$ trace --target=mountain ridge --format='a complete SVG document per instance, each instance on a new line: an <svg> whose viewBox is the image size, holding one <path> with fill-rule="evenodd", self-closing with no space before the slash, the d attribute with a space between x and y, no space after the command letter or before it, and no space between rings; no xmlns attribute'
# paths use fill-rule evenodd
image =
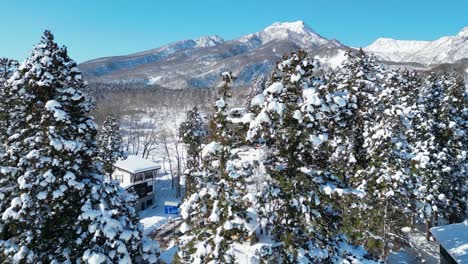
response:
<svg viewBox="0 0 468 264"><path fill-rule="evenodd" d="M223 71L232 71L237 77L237 85L248 85L256 74L268 74L283 54L299 48L305 49L311 57L315 57L326 66L337 67L344 58L345 51L353 49L337 40L324 38L302 21L293 22L276 22L260 31L242 36L236 39L226 40L217 35L208 36L171 43L157 48L122 56L100 58L82 63L79 65L85 76L90 82L144 82L148 84L155 84L174 89L214 87L219 80L219 74ZM408 41L380 38L363 49L374 54L383 61L390 61L398 64L413 63L409 58L414 57L426 48L435 44L429 41ZM457 35L459 39L468 38L468 26ZM452 40L453 36L439 38L439 42L445 43L444 39ZM468 48L468 41L459 44L456 40L456 45L462 45L462 48ZM413 62L420 64L429 64L426 60ZM422 53L421 57L425 58L429 55Z"/></svg>
<svg viewBox="0 0 468 264"><path fill-rule="evenodd" d="M399 40L391 38L379 38L371 44L363 49L366 51L373 53L381 59L396 62L414 62L428 65L446 63L454 63L457 61L468 57L468 27L464 27L457 35L451 36L443 36L433 41L407 40Z"/></svg>

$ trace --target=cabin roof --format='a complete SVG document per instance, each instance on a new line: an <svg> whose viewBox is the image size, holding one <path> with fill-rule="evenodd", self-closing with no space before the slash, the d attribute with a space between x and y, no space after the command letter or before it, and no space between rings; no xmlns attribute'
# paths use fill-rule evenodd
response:
<svg viewBox="0 0 468 264"><path fill-rule="evenodd" d="M468 220L466 220L462 223L440 226L431 228L431 232L437 241L450 255L454 259L459 263L468 263Z"/></svg>
<svg viewBox="0 0 468 264"><path fill-rule="evenodd" d="M153 162L135 155L128 155L127 159L120 160L115 163L114 162L114 167L116 167L134 174L137 173L148 171L156 170L161 168L160 166L154 163Z"/></svg>
<svg viewBox="0 0 468 264"><path fill-rule="evenodd" d="M165 201L164 204L165 206L169 206L178 207L179 205L179 203L177 202Z"/></svg>

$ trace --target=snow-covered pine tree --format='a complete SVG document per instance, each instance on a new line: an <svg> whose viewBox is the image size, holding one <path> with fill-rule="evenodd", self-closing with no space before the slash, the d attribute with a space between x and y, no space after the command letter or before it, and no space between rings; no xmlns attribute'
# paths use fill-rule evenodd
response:
<svg viewBox="0 0 468 264"><path fill-rule="evenodd" d="M343 193L352 191L337 187L338 182L328 171L319 169L329 169L325 161L321 166L311 162L323 153L316 152L321 145L328 141L329 132L325 119L329 118L330 107L334 108L333 112L342 112L346 115L347 109L341 109L346 105L345 98L350 98L343 93L337 92L334 97L325 90L318 90L311 88L317 80L312 78L313 63L302 50L283 57L272 76L272 84L264 90L263 99L255 97L261 110L251 123L248 138L253 141L260 140L265 141L268 149L264 163L269 179L264 190L258 196L259 221L267 232L271 231L273 242L270 248L260 252L262 260L271 263L332 263L344 258L364 258L365 256L353 253L344 236L339 234L341 215L336 201L331 198L335 193ZM348 251L342 251L343 245L348 245Z"/></svg>
<svg viewBox="0 0 468 264"><path fill-rule="evenodd" d="M18 61L8 58L0 58L0 80L2 83L6 81L12 74L17 68L19 65Z"/></svg>
<svg viewBox="0 0 468 264"><path fill-rule="evenodd" d="M187 158L187 166L185 186L185 197L188 197L197 190L194 189L197 187L196 180L197 175L200 170L200 156L202 148L202 144L206 137L206 132L203 127L204 125L203 120L199 112L197 107L192 108L194 109L188 111L187 114L186 121L182 122L179 128L179 135L183 142L186 146Z"/></svg>
<svg viewBox="0 0 468 264"><path fill-rule="evenodd" d="M444 173L441 190L447 201L440 215L450 223L461 222L468 217L468 118L468 94L465 85L465 81L462 75L456 73L453 73L442 76L442 82L445 88L445 96L442 102L441 111L441 117L445 122L438 127L443 131L440 142L443 150L447 152L447 156L439 162L443 164L442 170Z"/></svg>
<svg viewBox="0 0 468 264"><path fill-rule="evenodd" d="M6 141L11 134L11 129L9 129L11 124L9 114L12 108L16 103L13 95L10 90L9 86L7 85L7 81L16 69L18 65L17 61L5 58L0 58L0 157L2 168L5 160L4 153L5 155L5 145ZM7 174L5 170L0 170L0 212L4 212L7 207L9 207L11 200L11 193L17 189L16 176ZM8 231L3 224L2 220L0 218L0 240L4 240L5 237L8 237Z"/></svg>
<svg viewBox="0 0 468 264"><path fill-rule="evenodd" d="M10 98L9 100L10 94L8 88L6 87L6 83L18 66L19 65L17 61L12 59L6 58L0 58L0 145L3 145L3 143L6 139L7 135L7 130L9 126L8 118L7 114L10 108ZM0 149L3 149L3 146L0 146ZM0 150L2 154L4 150Z"/></svg>
<svg viewBox="0 0 468 264"><path fill-rule="evenodd" d="M315 147L315 154L310 163L320 169L328 172L335 181L344 188L358 188L364 193L363 176L358 173L365 173L368 162L368 157L365 146L365 138L364 134L366 127L372 126L375 97L380 88L379 83L381 71L380 65L376 64L375 59L366 55L362 50L355 53L351 52L346 53L346 59L341 66L334 71L325 73L321 80L324 84L318 83L320 89L308 96L309 106L312 110L309 125L315 132L312 135L319 148ZM354 242L361 243L365 241L362 237L362 230L367 230L369 222L363 221L366 205L363 200L350 196L346 196L340 199L342 209L344 229Z"/></svg>
<svg viewBox="0 0 468 264"><path fill-rule="evenodd" d="M113 171L113 165L117 160L126 158L126 154L123 149L123 141L122 136L119 132L120 128L114 115L110 113L106 118L104 122L97 140L98 146L98 160L102 163L103 169L106 174L106 177L109 178Z"/></svg>
<svg viewBox="0 0 468 264"><path fill-rule="evenodd" d="M379 85L381 89L377 90L370 115L372 121L366 125L364 131L367 166L364 170L358 171L357 175L367 194L364 199L365 205L364 221L369 223L366 230L358 230L362 232L367 231L370 235L367 239L373 241L374 250L380 249L380 255L384 256L388 253L391 240L389 233L397 232L410 223L411 211L412 207L408 205L408 198L412 196L416 185L412 177L409 163L411 159L411 148L405 135L410 128L411 106L407 106L402 100L403 96L402 87L408 82L398 70L386 71Z"/></svg>
<svg viewBox="0 0 468 264"><path fill-rule="evenodd" d="M416 102L417 110L412 124L415 131L413 140L414 168L420 176L421 182L419 189L420 212L421 216L426 222L427 230L432 225L433 216L437 226L438 216L442 216L450 222L457 222L466 217L466 208L467 194L466 185L467 181L466 164L466 151L467 97L464 86L464 82L461 76L431 73L426 77ZM430 233L427 231L427 239Z"/></svg>
<svg viewBox="0 0 468 264"><path fill-rule="evenodd" d="M415 130L413 125L415 116L418 112L417 104L419 93L422 83L422 76L418 72L406 70L402 72L402 77L403 82L400 83L400 88L399 103L404 115L400 116L404 126L404 136L408 145L404 149L409 152L407 157L405 159L405 164L401 166L408 172L408 176L406 183L407 196L403 197L400 197L406 205L404 207L409 210L406 214L410 216L410 226L414 225L418 216L418 212L419 204L418 199L419 195L418 190L421 184L421 179L420 175L415 168L415 164L413 160L413 144L416 143L415 138L416 140Z"/></svg>
<svg viewBox="0 0 468 264"><path fill-rule="evenodd" d="M246 191L244 178L248 176L249 171L244 168L238 158L231 154L232 136L228 127L227 114L228 105L225 97L233 80L231 73L226 72L222 74L223 82L219 89L219 97L215 104L215 113L211 124L212 130L211 137L212 141L202 149L203 163L197 188L195 192L185 200L181 208L181 213L184 220L180 230L185 234L180 240L180 248L176 261L187 263L234 263L235 259L233 245L237 242L243 242L248 238L246 204L244 197Z"/></svg>
<svg viewBox="0 0 468 264"><path fill-rule="evenodd" d="M126 263L139 259L149 262L157 262L151 243L143 243L142 231L131 204L134 198L114 183L101 182L102 174L93 162L97 158L96 141L96 127L91 117L87 115L90 107L81 91L84 86L81 75L75 62L68 57L66 48L58 46L54 41L54 36L46 30L41 42L35 46L31 54L8 81L7 85L14 97L15 105L8 113L11 124L11 134L6 143L6 154L2 159L2 176L17 180L17 187L7 197L1 196L2 200L11 201L2 214L2 241L0 245L0 258L5 263L55 263L70 262L113 263L117 262Z"/></svg>
<svg viewBox="0 0 468 264"><path fill-rule="evenodd" d="M263 88L264 90L267 80L267 78L262 74L258 75L255 75L252 81L247 97L246 103L246 107L249 108L254 107L250 104L252 104L252 99L259 95L263 93Z"/></svg>

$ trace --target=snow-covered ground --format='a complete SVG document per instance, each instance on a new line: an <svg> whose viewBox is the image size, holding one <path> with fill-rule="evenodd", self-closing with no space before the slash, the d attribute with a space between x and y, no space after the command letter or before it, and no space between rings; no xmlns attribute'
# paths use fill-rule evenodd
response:
<svg viewBox="0 0 468 264"><path fill-rule="evenodd" d="M164 202L168 201L171 202L179 202L182 200L176 197L176 190L171 188L171 179L170 174L165 174L157 177L154 187L155 199L154 197L155 205L148 209L144 210L140 212L140 221L144 227L144 232L146 235L150 235L156 231L157 229L166 224L173 219L179 217L178 215L170 214L166 214L164 208ZM171 263L172 258L178 248L171 246L169 246L166 250L162 251L160 258L167 263Z"/></svg>
<svg viewBox="0 0 468 264"><path fill-rule="evenodd" d="M169 174L167 174L157 178L154 187L155 198L154 199L155 203L153 207L147 209L140 212L140 221L144 226L144 232L148 235L155 231L159 227L166 223L169 221L169 220L179 216L172 214L166 214L164 210L164 202L168 201L180 203L180 198L176 198L176 190L171 188L171 179Z"/></svg>

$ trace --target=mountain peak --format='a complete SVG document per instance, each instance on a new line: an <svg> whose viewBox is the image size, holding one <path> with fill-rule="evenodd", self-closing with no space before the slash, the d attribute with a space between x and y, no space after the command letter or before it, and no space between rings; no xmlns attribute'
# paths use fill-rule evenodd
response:
<svg viewBox="0 0 468 264"><path fill-rule="evenodd" d="M211 36L207 36L201 37L195 40L196 44L196 47L211 47L215 46L224 42L224 39L217 35L213 35Z"/></svg>
<svg viewBox="0 0 468 264"><path fill-rule="evenodd" d="M281 41L285 40L294 42L299 45L303 47L318 46L327 44L329 41L316 33L303 21L299 20L294 22L277 22L267 27L262 31L257 33L248 35L241 38L241 41L247 41L251 39L255 39L255 41L261 40L263 44L267 43L271 41Z"/></svg>
<svg viewBox="0 0 468 264"><path fill-rule="evenodd" d="M263 31L272 31L284 29L282 30L288 30L297 33L315 33L304 21L300 20L293 22L276 22L264 29L266 30Z"/></svg>
<svg viewBox="0 0 468 264"><path fill-rule="evenodd" d="M464 27L457 35L457 36L464 37L468 37L468 26Z"/></svg>

